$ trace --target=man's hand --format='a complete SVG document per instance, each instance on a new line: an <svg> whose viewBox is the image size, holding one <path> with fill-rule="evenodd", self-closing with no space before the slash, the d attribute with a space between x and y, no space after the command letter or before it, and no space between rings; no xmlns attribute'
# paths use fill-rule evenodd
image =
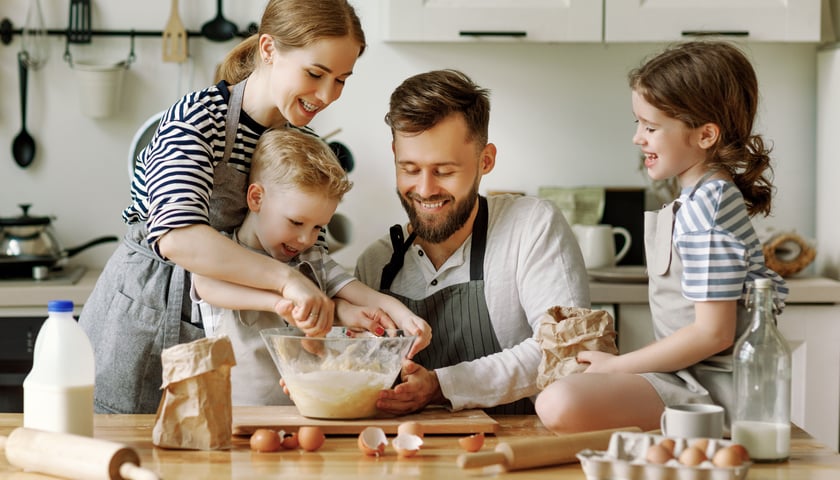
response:
<svg viewBox="0 0 840 480"><path fill-rule="evenodd" d="M409 360L404 360L401 375L402 383L398 384L394 389L381 391L377 403L377 409L390 414L401 415L417 411L432 403L443 403L444 399L440 387L436 373L425 368Z"/></svg>

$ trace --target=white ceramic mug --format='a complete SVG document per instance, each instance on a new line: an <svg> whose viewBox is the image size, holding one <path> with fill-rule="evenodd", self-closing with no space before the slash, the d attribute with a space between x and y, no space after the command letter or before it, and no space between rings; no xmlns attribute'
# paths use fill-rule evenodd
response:
<svg viewBox="0 0 840 480"><path fill-rule="evenodd" d="M596 225L586 225L576 224L572 227L582 251L586 268L593 269L613 267L627 254L631 245L631 236L628 230L622 227L602 224ZM617 254L615 248L615 235L621 235L625 241Z"/></svg>
<svg viewBox="0 0 840 480"><path fill-rule="evenodd" d="M722 438L724 426L724 408L718 405L706 404L681 404L666 407L661 416L660 425L664 435L670 437L699 438Z"/></svg>

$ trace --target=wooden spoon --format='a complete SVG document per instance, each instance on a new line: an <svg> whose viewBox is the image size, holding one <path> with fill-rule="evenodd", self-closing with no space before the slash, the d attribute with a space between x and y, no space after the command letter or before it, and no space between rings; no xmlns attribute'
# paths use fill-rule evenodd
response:
<svg viewBox="0 0 840 480"><path fill-rule="evenodd" d="M183 23L179 15L178 0L172 0L170 17L163 31L163 62L176 62L181 63L187 60L188 53L187 38L187 33Z"/></svg>

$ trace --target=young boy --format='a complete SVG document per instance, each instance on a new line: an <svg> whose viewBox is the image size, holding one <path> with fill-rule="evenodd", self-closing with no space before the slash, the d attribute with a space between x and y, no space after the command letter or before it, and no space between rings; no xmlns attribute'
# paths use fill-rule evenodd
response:
<svg viewBox="0 0 840 480"><path fill-rule="evenodd" d="M261 137L253 154L247 198L248 212L241 226L232 233L233 240L246 247L294 267L314 282L331 298L340 298L359 308L352 314L366 314L375 326L374 333L384 333L383 326L400 328L419 338L412 348L409 357L429 344L431 335L430 326L396 299L373 290L357 280L334 261L322 246L315 245L322 227L328 224L340 200L352 185L329 146L319 138L299 130L289 128L266 131ZM228 335L232 341L237 364L231 371L233 405L272 405L292 403L279 384L280 377L259 334L260 329L285 326L293 305L276 292L257 289L200 276L193 275L193 300L198 303L207 336ZM312 312L305 321L292 324L311 336L324 335L331 327L330 316ZM357 319L343 319L354 324L363 323Z"/></svg>

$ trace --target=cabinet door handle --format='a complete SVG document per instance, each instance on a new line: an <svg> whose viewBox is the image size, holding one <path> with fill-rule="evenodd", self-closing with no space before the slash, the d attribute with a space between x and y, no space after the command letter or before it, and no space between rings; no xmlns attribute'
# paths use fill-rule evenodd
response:
<svg viewBox="0 0 840 480"><path fill-rule="evenodd" d="M526 31L459 31L459 35L463 37L478 37L482 36L493 37L511 37L520 38L528 36Z"/></svg>
<svg viewBox="0 0 840 480"><path fill-rule="evenodd" d="M681 32L682 37L683 36L699 37L712 36L746 37L750 35L748 31L728 30L685 30Z"/></svg>

